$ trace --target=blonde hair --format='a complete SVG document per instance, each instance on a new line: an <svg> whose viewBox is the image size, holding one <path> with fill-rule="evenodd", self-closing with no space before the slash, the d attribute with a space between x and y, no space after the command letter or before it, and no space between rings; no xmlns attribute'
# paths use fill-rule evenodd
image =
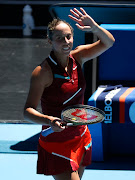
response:
<svg viewBox="0 0 135 180"><path fill-rule="evenodd" d="M49 23L47 29L47 36L51 41L52 39L53 33L57 25L58 25L62 22L68 25L71 30L72 35L73 34L73 30L74 31L72 26L67 22L64 20L62 20L58 18L54 18L52 21L52 22Z"/></svg>

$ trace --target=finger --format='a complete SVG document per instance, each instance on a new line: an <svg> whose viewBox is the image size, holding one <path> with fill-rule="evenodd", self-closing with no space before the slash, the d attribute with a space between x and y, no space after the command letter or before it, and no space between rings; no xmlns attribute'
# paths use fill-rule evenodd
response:
<svg viewBox="0 0 135 180"><path fill-rule="evenodd" d="M80 11L75 8L74 7L74 11L80 16L78 17L82 16L84 15L80 12Z"/></svg>
<svg viewBox="0 0 135 180"><path fill-rule="evenodd" d="M55 124L55 126L53 126L53 130L56 132L59 132L65 129L65 126L61 126L62 121L61 123L61 121L56 121Z"/></svg>
<svg viewBox="0 0 135 180"><path fill-rule="evenodd" d="M84 15L87 15L86 11L82 8L79 9L83 12Z"/></svg>
<svg viewBox="0 0 135 180"><path fill-rule="evenodd" d="M61 124L62 128L64 125L65 127L67 123L65 122L61 122Z"/></svg>
<svg viewBox="0 0 135 180"><path fill-rule="evenodd" d="M77 29L83 30L84 28L84 26L81 26L78 24L75 25L79 28Z"/></svg>
<svg viewBox="0 0 135 180"><path fill-rule="evenodd" d="M75 25L79 28L77 29L79 29L83 31L91 31L91 27L89 26L82 26L78 24Z"/></svg>
<svg viewBox="0 0 135 180"><path fill-rule="evenodd" d="M54 122L51 123L55 124L56 122L60 122L62 120L59 118L56 119L52 121Z"/></svg>
<svg viewBox="0 0 135 180"><path fill-rule="evenodd" d="M76 22L80 22L79 21L76 17L71 16L73 15L69 15L67 16Z"/></svg>
<svg viewBox="0 0 135 180"><path fill-rule="evenodd" d="M80 17L79 14L78 14L71 9L70 11L75 17L79 18Z"/></svg>

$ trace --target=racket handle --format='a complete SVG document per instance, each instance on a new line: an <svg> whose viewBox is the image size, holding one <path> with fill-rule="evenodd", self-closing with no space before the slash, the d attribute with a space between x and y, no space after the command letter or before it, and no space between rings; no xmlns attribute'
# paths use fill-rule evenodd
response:
<svg viewBox="0 0 135 180"><path fill-rule="evenodd" d="M73 126L75 124L71 123L65 123L63 124L62 122L61 126Z"/></svg>
<svg viewBox="0 0 135 180"><path fill-rule="evenodd" d="M71 123L67 123L66 126L73 126L75 124Z"/></svg>

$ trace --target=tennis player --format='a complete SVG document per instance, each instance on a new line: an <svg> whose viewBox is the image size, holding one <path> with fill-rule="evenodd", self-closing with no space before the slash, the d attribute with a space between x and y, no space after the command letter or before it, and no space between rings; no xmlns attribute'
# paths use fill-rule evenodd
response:
<svg viewBox="0 0 135 180"><path fill-rule="evenodd" d="M38 174L51 175L57 180L80 180L83 174L85 167L91 163L91 154L92 142L90 133L88 129L87 125L75 126L70 127L62 126L61 112L65 107L78 104L83 104L84 100L85 82L82 70L82 67L85 62L98 56L104 52L112 46L115 40L111 33L99 26L86 12L82 7L78 10L75 8L70 11L69 18L76 22L77 29L84 31L91 32L98 37L97 41L91 44L85 45L81 45L72 50L73 46L73 28L66 22L59 19L55 19L49 23L47 32L48 40L52 47L52 50L49 56L38 66L34 70L32 74L29 93L26 102L24 110L24 116L26 120L34 123L41 124L44 131L48 126L52 128L54 132L45 137L41 134L39 140L38 152L37 171ZM37 107L41 99L42 114L37 111Z"/></svg>

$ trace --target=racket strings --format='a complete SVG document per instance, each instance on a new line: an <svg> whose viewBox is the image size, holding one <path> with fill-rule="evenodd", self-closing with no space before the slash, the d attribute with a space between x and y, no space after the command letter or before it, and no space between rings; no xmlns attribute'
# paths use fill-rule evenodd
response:
<svg viewBox="0 0 135 180"><path fill-rule="evenodd" d="M73 108L65 110L62 115L63 116L63 120L67 122L79 123L83 123L81 124L88 122L86 123L91 124L95 123L100 122L104 119L104 115L101 110L98 109L93 107L89 108L85 108L87 107L83 108Z"/></svg>

